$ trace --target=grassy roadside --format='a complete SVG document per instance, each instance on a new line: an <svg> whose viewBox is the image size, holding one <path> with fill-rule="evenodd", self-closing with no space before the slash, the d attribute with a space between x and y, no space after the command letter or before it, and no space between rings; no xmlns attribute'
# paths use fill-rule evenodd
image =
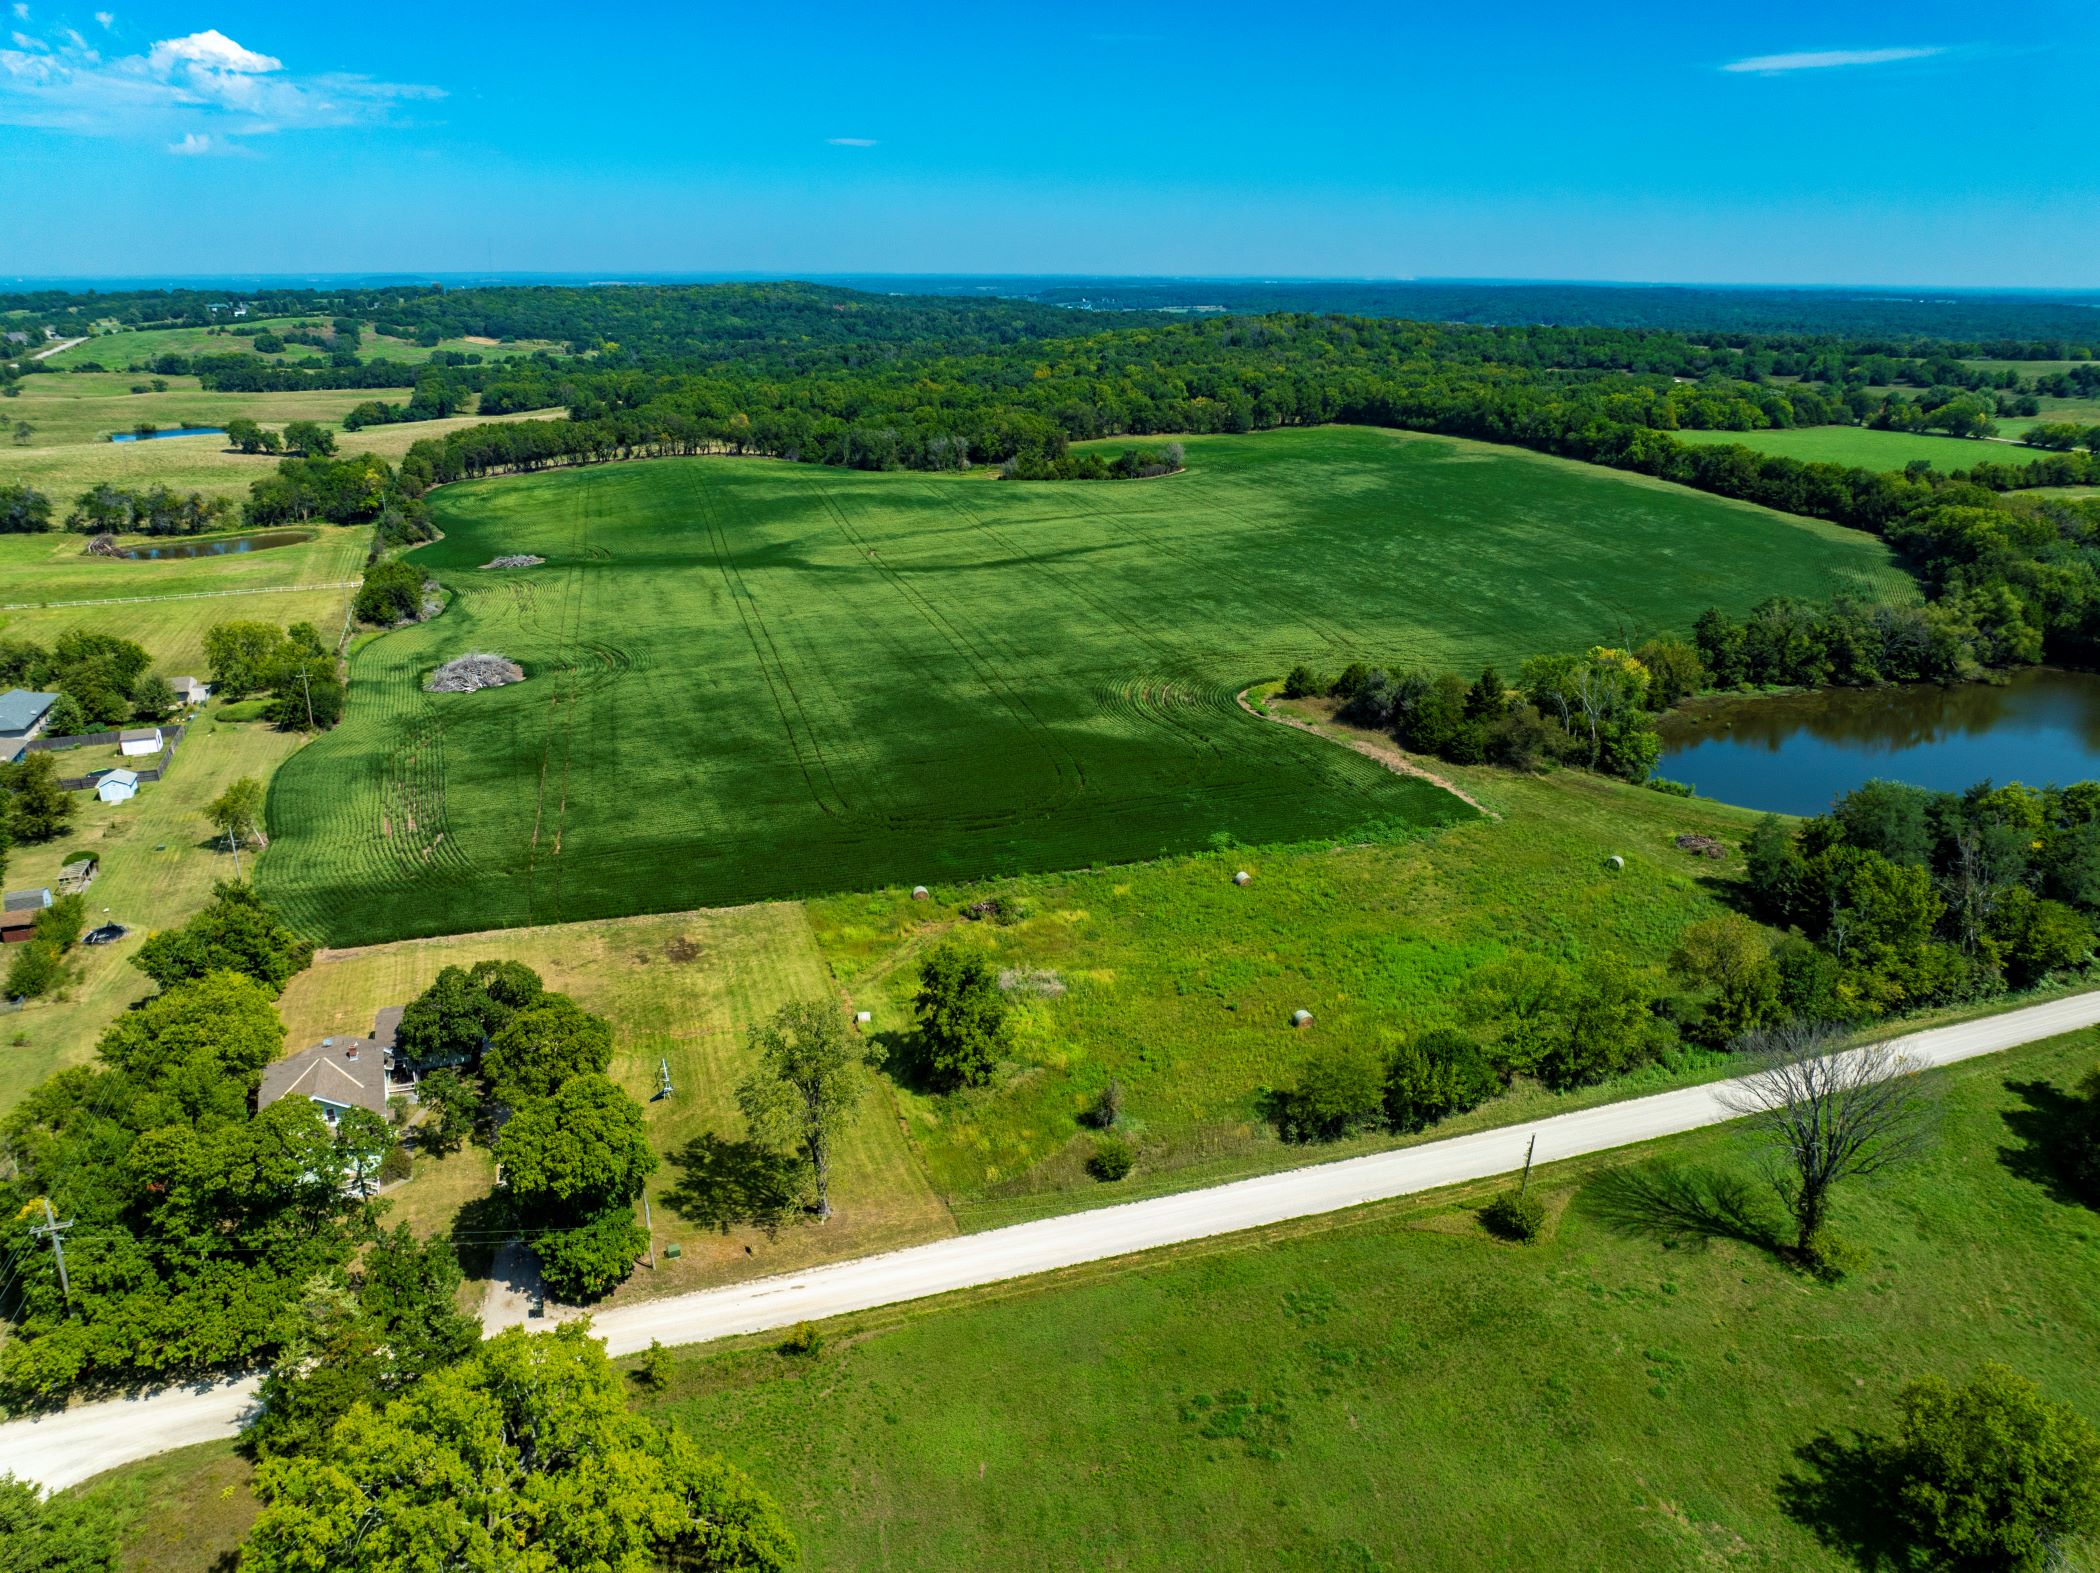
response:
<svg viewBox="0 0 2100 1573"><path fill-rule="evenodd" d="M1727 1126L1543 1168L1534 1180L1550 1206L1547 1236L1530 1248L1490 1240L1471 1214L1493 1185L1472 1186L838 1320L815 1357L782 1356L768 1337L677 1351L668 1391L641 1401L747 1467L788 1509L811 1569L1709 1569L1840 1569L1881 1556L1883 1526L1839 1466L1849 1430L1886 1427L1898 1385L1927 1369L1962 1375L1984 1359L2005 1359L2089 1414L2100 1414L2100 1313L2088 1290L2100 1263L2100 1221L2049 1177L2048 1094L2091 1066L2094 1035L2084 1032L1929 1074L1940 1109L1936 1146L1920 1164L1844 1194L1840 1222L1858 1265L1834 1287L1801 1278L1771 1255L1777 1207L1752 1186L1742 1131ZM79 1489L103 1501L151 1500L154 1523L210 1522L228 1548L254 1508L231 1450L214 1445L117 1472ZM210 1565L211 1545L147 1542L135 1519L124 1566L142 1573Z"/></svg>

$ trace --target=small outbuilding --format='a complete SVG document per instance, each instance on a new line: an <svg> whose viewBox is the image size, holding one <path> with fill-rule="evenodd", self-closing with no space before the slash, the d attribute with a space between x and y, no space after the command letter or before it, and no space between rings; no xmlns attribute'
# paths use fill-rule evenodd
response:
<svg viewBox="0 0 2100 1573"><path fill-rule="evenodd" d="M53 903L52 891L47 887L38 887L7 892L0 900L0 909L10 913L23 911L34 912L50 907Z"/></svg>
<svg viewBox="0 0 2100 1573"><path fill-rule="evenodd" d="M120 753L126 757L149 757L159 754L163 747L163 734L158 727L121 730L119 737Z"/></svg>
<svg viewBox="0 0 2100 1573"><path fill-rule="evenodd" d="M99 858L93 854L87 854L64 865L60 872L57 889L62 893L71 894L85 891L99 874Z"/></svg>
<svg viewBox="0 0 2100 1573"><path fill-rule="evenodd" d="M201 706L210 698L211 686L192 676L180 676L173 679L170 685L180 703L187 707Z"/></svg>
<svg viewBox="0 0 2100 1573"><path fill-rule="evenodd" d="M99 800L105 803L120 803L128 801L136 796L140 782L138 772L126 769L115 769L103 773L98 780L96 789Z"/></svg>

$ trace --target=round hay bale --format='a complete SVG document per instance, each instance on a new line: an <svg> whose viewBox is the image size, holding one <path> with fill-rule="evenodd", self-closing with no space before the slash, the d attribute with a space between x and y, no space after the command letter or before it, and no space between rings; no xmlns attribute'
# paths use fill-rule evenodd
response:
<svg viewBox="0 0 2100 1573"><path fill-rule="evenodd" d="M1623 870L1625 863L1623 856L1613 854L1606 859L1606 866L1613 870Z"/></svg>
<svg viewBox="0 0 2100 1573"><path fill-rule="evenodd" d="M912 889L911 898L915 901L924 901L930 899L930 891L924 885L917 885Z"/></svg>
<svg viewBox="0 0 2100 1573"><path fill-rule="evenodd" d="M1244 887L1251 884L1252 876L1248 871L1240 870L1233 875L1232 882L1237 886Z"/></svg>
<svg viewBox="0 0 2100 1573"><path fill-rule="evenodd" d="M472 652L438 667L425 687L428 692L466 693L523 682L526 675L522 667L506 658L490 652Z"/></svg>
<svg viewBox="0 0 2100 1573"><path fill-rule="evenodd" d="M1291 1018L1291 1024L1294 1028L1301 1029L1309 1028L1313 1023L1313 1017L1311 1012L1301 1008L1293 1012Z"/></svg>

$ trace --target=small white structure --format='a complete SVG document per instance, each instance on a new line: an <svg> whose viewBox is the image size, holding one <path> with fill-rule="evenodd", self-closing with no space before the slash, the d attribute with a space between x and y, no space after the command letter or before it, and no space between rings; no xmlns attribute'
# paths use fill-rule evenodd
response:
<svg viewBox="0 0 2100 1573"><path fill-rule="evenodd" d="M1301 1008L1293 1012L1291 1019L1291 1023L1294 1028L1303 1029L1309 1028L1313 1022L1313 1016L1309 1011Z"/></svg>
<svg viewBox="0 0 2100 1573"><path fill-rule="evenodd" d="M857 1025L869 1025L872 1021L872 1012L864 1010L857 1012L855 1019Z"/></svg>
<svg viewBox="0 0 2100 1573"><path fill-rule="evenodd" d="M211 692L210 685L192 676L180 676L173 679L170 685L180 703L187 707L201 706L209 699Z"/></svg>
<svg viewBox="0 0 2100 1573"><path fill-rule="evenodd" d="M1232 881L1236 886L1244 887L1251 884L1252 875L1247 871L1241 870L1233 874Z"/></svg>
<svg viewBox="0 0 2100 1573"><path fill-rule="evenodd" d="M139 785L139 773L126 769L113 769L102 775L97 785L97 797L104 803L119 803L131 800L136 796Z"/></svg>
<svg viewBox="0 0 2100 1573"><path fill-rule="evenodd" d="M1623 856L1613 854L1606 859L1607 866L1614 870L1623 870L1625 863Z"/></svg>
<svg viewBox="0 0 2100 1573"><path fill-rule="evenodd" d="M161 752L164 745L162 731L157 727L138 729L125 729L119 733L120 753L126 757L144 757L156 755Z"/></svg>

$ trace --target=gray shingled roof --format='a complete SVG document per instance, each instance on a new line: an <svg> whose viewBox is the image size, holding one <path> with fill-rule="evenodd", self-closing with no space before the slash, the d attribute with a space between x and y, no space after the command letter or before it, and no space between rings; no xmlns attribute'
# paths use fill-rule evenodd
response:
<svg viewBox="0 0 2100 1573"><path fill-rule="evenodd" d="M24 734L39 723L58 697L55 693L13 689L0 695L0 733Z"/></svg>
<svg viewBox="0 0 2100 1573"><path fill-rule="evenodd" d="M386 1072L380 1046L368 1039L336 1036L265 1067L258 1094L258 1107L265 1107L290 1095L317 1098L344 1107L363 1107L383 1116L387 1111Z"/></svg>

